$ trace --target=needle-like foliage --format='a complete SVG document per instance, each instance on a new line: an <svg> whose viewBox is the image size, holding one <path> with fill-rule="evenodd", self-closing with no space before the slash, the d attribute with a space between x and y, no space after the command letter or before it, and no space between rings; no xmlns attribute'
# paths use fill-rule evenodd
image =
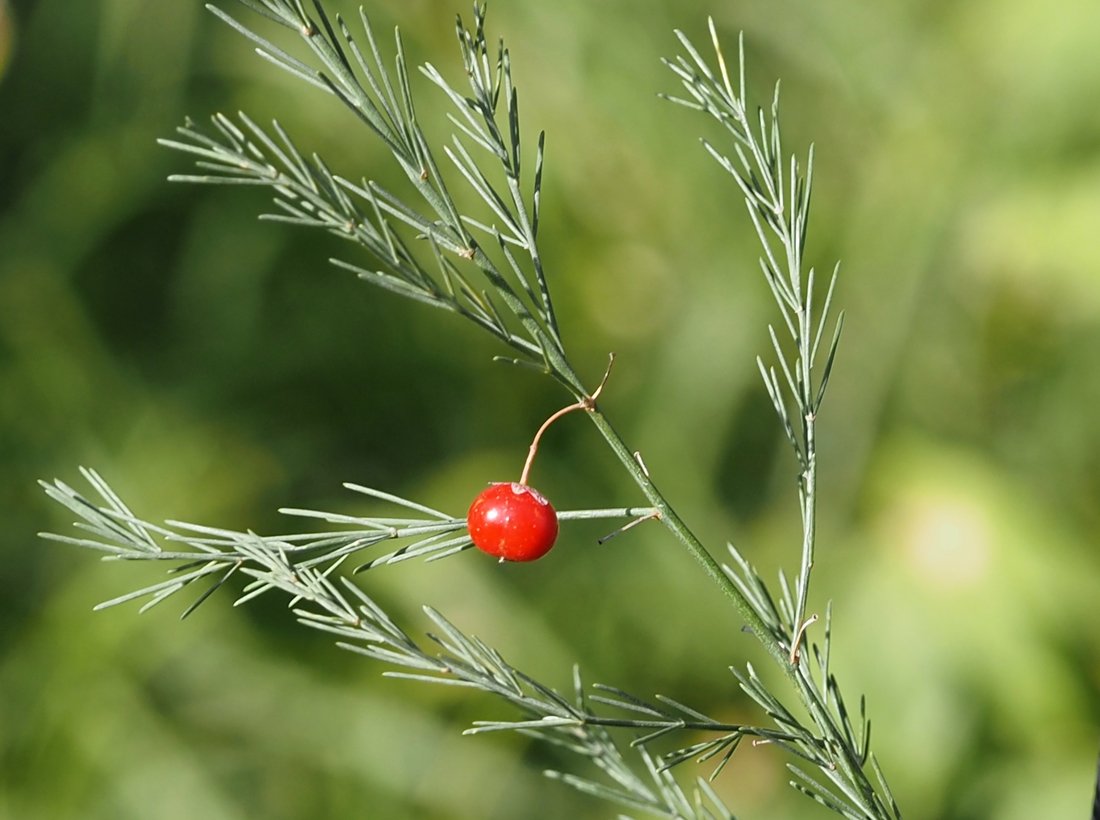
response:
<svg viewBox="0 0 1100 820"><path fill-rule="evenodd" d="M173 175L175 181L266 186L274 190L276 212L264 218L329 231L360 244L378 267L332 260L377 286L463 316L511 346L522 362L548 370L579 394L581 386L563 365L565 355L537 242L545 135L538 135L530 192L523 188L518 93L512 82L509 52L500 44L492 54L484 32L484 8L476 8L473 28L467 31L459 19L458 40L470 94L460 92L430 63L420 71L442 90L454 109L446 115L457 131L442 153L484 205L484 214L463 213L454 198L417 117L400 32L395 32L393 69L389 68L366 12L360 14L362 36L358 39L341 16L330 19L322 4L315 4L312 16L297 2L243 0L245 4L299 35L322 67L315 69L215 6L212 12L257 44L257 53L281 68L334 95L382 140L415 193L414 199L394 193L368 178L350 179L335 173L316 155L305 157L276 121L266 130L241 113L236 120L218 113L212 117L213 133L189 122L178 130L178 138L160 142L198 157L199 174ZM412 246L410 240L431 249L427 254Z"/></svg>
<svg viewBox="0 0 1100 820"><path fill-rule="evenodd" d="M441 92L454 132L439 161L423 130L399 33L388 58L363 11L356 27L327 13L321 0L239 0L242 6L300 39L302 59L221 9L210 10L256 45L260 56L340 101L386 146L407 181L406 191L389 190L366 177L337 174L319 156L303 154L277 122L262 128L246 115L213 115L211 133L188 122L166 145L196 157L197 173L172 177L179 181L267 187L274 195L273 220L327 231L360 245L362 256L335 263L398 295L461 315L511 349L508 360L538 368L563 385L628 473L645 501L636 507L562 512L560 518L623 518L659 521L725 595L783 673L795 698L770 688L749 663L732 667L738 686L759 706L764 726L725 723L678 699L660 695L650 700L604 684L587 690L577 669L568 697L510 665L498 652L425 606L433 630L423 642L410 636L351 577L357 572L413 558L435 560L458 554L471 546L465 520L385 492L347 484L354 492L404 509L401 516L366 516L293 509L284 512L322 522L322 530L271 536L176 522L158 525L137 517L96 472L82 471L98 498L89 498L60 481L44 483L47 494L76 514L79 536L45 536L105 553L105 560L160 561L171 567L169 578L109 600L102 607L142 598L146 609L197 583L203 588L184 610L185 616L239 573L238 604L269 592L286 594L299 622L337 636L341 646L389 665L392 677L478 689L510 704L519 718L478 722L467 732L517 731L568 750L593 763L603 777L557 772L547 774L589 794L645 814L681 818L733 817L705 779L684 790L673 768L691 759L709 764L711 779L721 772L744 741L777 745L791 754L792 786L846 819L901 817L872 751L864 700L851 712L831 668L831 605L824 606L823 629L808 603L816 536L816 423L835 358L842 321L830 319L837 269L819 303L813 268L804 265L812 176L812 148L804 165L783 153L777 91L768 113L753 110L746 99L743 49L735 88L713 22L709 25L716 69L678 32L684 53L667 63L687 91L677 102L707 113L725 128L730 147L703 146L734 177L760 241L760 265L783 321L769 330L775 364L758 362L764 385L796 457L803 537L795 586L782 573L775 593L738 551L730 546L731 564L722 566L675 511L635 451L629 448L596 403L601 390L587 391L566 354L538 244L545 137L537 137L532 171L527 170L509 50L486 40L484 9L476 4L471 28L458 21L459 51L468 91L462 93L433 65L422 66L420 75ZM460 207L456 185L474 192L472 212ZM626 733L627 757L614 735Z"/></svg>

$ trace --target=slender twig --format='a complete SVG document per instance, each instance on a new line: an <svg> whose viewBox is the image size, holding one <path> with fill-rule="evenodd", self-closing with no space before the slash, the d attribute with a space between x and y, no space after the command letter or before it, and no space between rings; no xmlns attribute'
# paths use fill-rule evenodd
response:
<svg viewBox="0 0 1100 820"><path fill-rule="evenodd" d="M528 477L542 437L551 424L568 413L579 410L591 410L595 408L596 403L606 384L615 360L613 352L609 357L609 363L601 381L594 391L580 400L557 411L545 420L536 433L529 448L527 457L523 467L519 481L520 484L527 484Z"/></svg>

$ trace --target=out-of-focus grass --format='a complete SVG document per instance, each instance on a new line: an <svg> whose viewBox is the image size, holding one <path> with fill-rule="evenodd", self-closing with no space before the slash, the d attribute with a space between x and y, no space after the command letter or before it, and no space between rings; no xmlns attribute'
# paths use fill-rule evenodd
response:
<svg viewBox="0 0 1100 820"><path fill-rule="evenodd" d="M1087 806L1098 733L1100 430L1093 411L1100 396L1100 170L1096 7L1075 1L1055 14L1019 0L954 4L648 3L499 4L489 23L509 40L527 126L549 130L543 235L560 314L577 360L595 380L610 349L621 357L602 403L713 549L732 538L762 567L791 566L797 545L792 470L754 372L771 315L737 193L696 145L706 123L653 97L675 87L656 58L674 51L674 25L703 40L705 14L713 13L729 44L745 29L752 83L763 101L782 75L787 149L817 141L818 172L811 254L821 268L842 257L846 334L821 428L822 526L815 608L834 598L837 671L847 692L867 691L877 747L908 816L945 818L1071 816ZM613 811L539 778L539 769L568 762L519 738L461 738L470 719L504 716L492 702L380 680L379 671L298 627L276 601L234 611L220 594L182 625L175 602L141 617L126 609L91 615L90 606L151 576L33 538L69 522L35 490L36 477L72 479L81 462L100 469L140 514L267 530L283 529L277 505L348 506L341 480L377 485L459 512L482 483L517 473L532 431L565 398L530 375L488 363L496 348L453 319L370 290L322 262L349 247L254 220L265 201L252 191L173 188L162 179L187 163L154 145L185 117L243 108L259 122L274 117L342 173L389 179L380 151L336 104L272 71L195 3L45 2L12 6L4 36L13 48L0 89L0 817L610 817ZM644 527L596 549L597 528L575 525L545 562L504 569L468 553L439 565L394 567L365 582L411 626L426 602L502 648L516 664L564 688L576 660L592 679L674 696L723 715L751 717L725 667L755 653L730 613L671 541ZM638 500L579 416L550 431L535 478L561 508ZM745 747L717 784L744 816L814 817L814 807L787 792L774 750ZM381 31L400 21L411 55L455 72L450 3L422 0L374 10ZM440 100L420 82L422 115Z"/></svg>

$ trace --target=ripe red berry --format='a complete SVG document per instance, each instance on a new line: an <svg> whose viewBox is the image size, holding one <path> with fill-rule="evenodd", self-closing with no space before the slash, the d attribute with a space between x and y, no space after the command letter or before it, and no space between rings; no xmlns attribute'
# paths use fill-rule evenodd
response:
<svg viewBox="0 0 1100 820"><path fill-rule="evenodd" d="M547 499L534 489L522 483L506 482L491 485L477 496L468 511L467 524L471 539L476 547L489 554L510 561L533 561L545 555L554 544L558 531L557 513Z"/></svg>

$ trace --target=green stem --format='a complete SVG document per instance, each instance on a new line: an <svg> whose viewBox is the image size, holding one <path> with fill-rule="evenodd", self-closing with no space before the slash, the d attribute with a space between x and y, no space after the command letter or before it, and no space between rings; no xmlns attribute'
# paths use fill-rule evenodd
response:
<svg viewBox="0 0 1100 820"><path fill-rule="evenodd" d="M592 407L588 415L612 450L658 513L662 523L683 545L724 594L731 599L747 626L792 680L796 680L795 668L791 665L788 651L773 635L745 597L713 557L676 512L653 482L645 470L606 417L597 407Z"/></svg>
<svg viewBox="0 0 1100 820"><path fill-rule="evenodd" d="M861 808L869 818L886 816L884 811L878 811L880 804L874 789L846 740L844 733L829 713L804 667L804 658L792 663L792 651L773 635L745 597L669 503L604 414L593 404L587 413L607 443L657 512L662 523L684 546L705 572L731 600L749 628L795 686L801 701L827 739L827 752L834 761L847 772L849 779L856 787ZM807 443L810 447L804 479L804 539L798 598L799 611L804 612L810 567L812 567L816 512L816 460L814 450L814 418L811 414L804 420ZM576 381L576 376L569 370L562 381ZM796 636L801 622L795 621Z"/></svg>
<svg viewBox="0 0 1100 820"><path fill-rule="evenodd" d="M793 618L792 655L798 652L804 633L810 576L814 561L814 551L816 536L816 468L815 419L812 413L804 418L804 438L806 450L805 470L802 476L800 491L800 498L802 509L803 537L801 559L796 595L796 606Z"/></svg>

